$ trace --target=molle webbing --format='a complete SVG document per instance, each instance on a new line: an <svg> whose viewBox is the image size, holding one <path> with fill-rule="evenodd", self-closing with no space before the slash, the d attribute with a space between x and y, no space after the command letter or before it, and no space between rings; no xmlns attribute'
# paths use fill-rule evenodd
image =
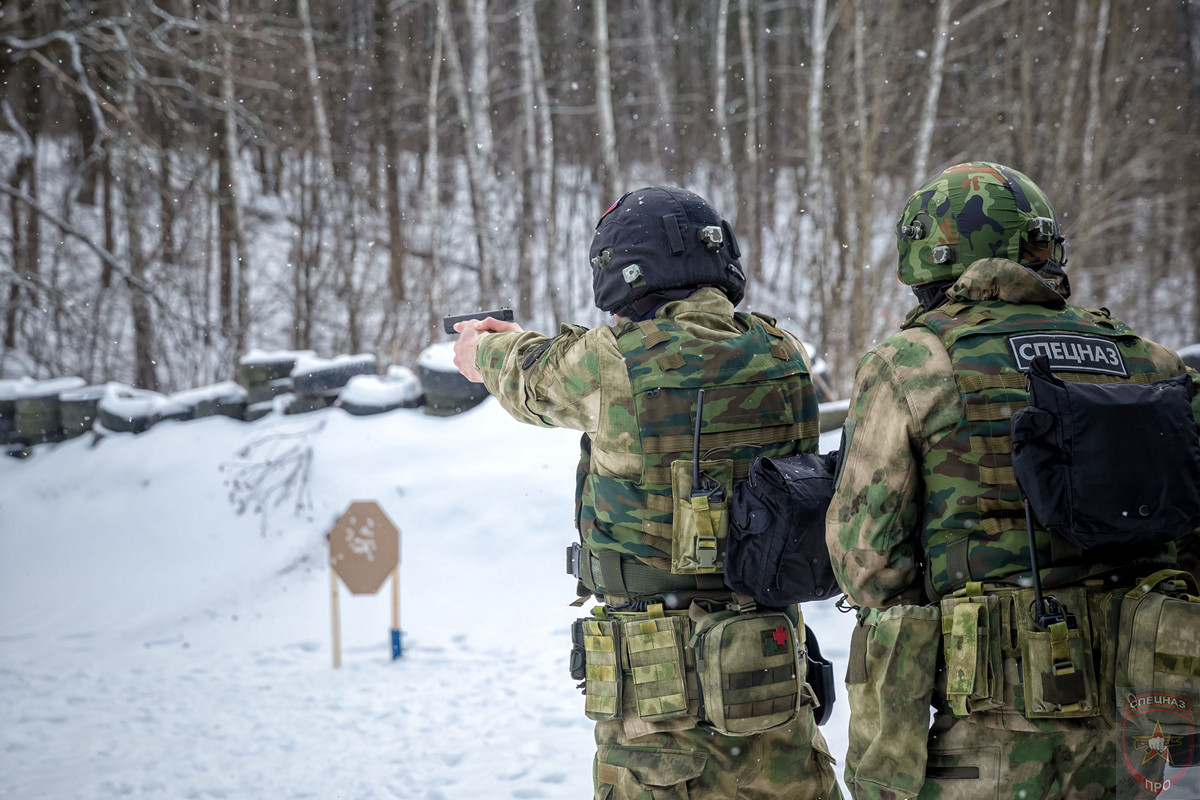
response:
<svg viewBox="0 0 1200 800"><path fill-rule="evenodd" d="M697 577L669 573L673 527L672 462L692 461L697 389L706 389L699 446L701 460L718 459L732 464L732 474L723 490L731 498L734 482L747 476L750 462L759 455L786 456L814 448L820 435L815 394L799 349L768 319L740 313L734 315L742 332L724 339L697 339L668 318L645 320L618 328L614 333L633 392L633 408L614 409L608 423L590 438L591 451L581 460L579 480L579 527L585 547L598 561L612 551L628 569L610 579L601 571L580 570L602 593L635 598L670 590L697 589ZM640 459L640 474L624 478L598 472L596 463L628 463L630 454ZM656 574L663 578L652 586Z"/></svg>
<svg viewBox="0 0 1200 800"><path fill-rule="evenodd" d="M924 542L928 561L927 580L930 596L944 596L971 580L995 580L1028 570L1028 549L1024 508L1012 467L1011 415L1028 404L1027 378L1017 368L1007 337L1035 333L1097 338L1116 343L1130 376L1060 370L1056 373L1065 380L1099 383L1122 382L1148 383L1163 377L1155 368L1143 344L1127 327L1103 314L1069 306L1061 309L987 301L975 304L953 303L915 318L910 324L927 328L938 336L949 355L964 414L955 428L938 441L924 459ZM1079 558L1080 552L1049 532L1038 530L1037 538L1042 567L1066 564Z"/></svg>

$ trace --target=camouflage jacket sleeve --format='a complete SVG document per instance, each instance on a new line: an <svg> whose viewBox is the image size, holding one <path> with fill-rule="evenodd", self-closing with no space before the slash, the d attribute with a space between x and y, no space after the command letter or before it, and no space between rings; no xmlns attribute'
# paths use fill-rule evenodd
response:
<svg viewBox="0 0 1200 800"><path fill-rule="evenodd" d="M921 460L931 443L952 430L961 412L948 355L934 336L910 329L890 338L864 356L857 371L844 434L837 487L826 518L827 543L840 586L854 605L882 608L901 603L924 604L919 523L922 503Z"/></svg>
<svg viewBox="0 0 1200 800"><path fill-rule="evenodd" d="M513 417L523 422L546 427L562 427L588 432L595 432L604 400L600 365L611 352L616 353L615 342L605 326L589 331L578 326L563 325L558 335L552 338L532 332L487 334L480 340L476 357L476 364L489 391Z"/></svg>

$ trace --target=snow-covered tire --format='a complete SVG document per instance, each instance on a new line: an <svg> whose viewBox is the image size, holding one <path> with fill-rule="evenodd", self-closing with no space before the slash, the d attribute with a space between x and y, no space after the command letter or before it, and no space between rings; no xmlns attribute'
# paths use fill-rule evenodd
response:
<svg viewBox="0 0 1200 800"><path fill-rule="evenodd" d="M91 430L98 415L98 404L105 391L105 386L90 386L85 388L63 392L60 396L60 408L62 427L65 438L77 437Z"/></svg>
<svg viewBox="0 0 1200 800"><path fill-rule="evenodd" d="M163 418L162 410L167 403L167 397L157 392L110 384L98 404L98 422L105 430L115 432L141 433L148 429Z"/></svg>
<svg viewBox="0 0 1200 800"><path fill-rule="evenodd" d="M61 441L65 438L62 429L61 406L59 396L62 392L82 388L86 382L80 377L64 377L25 384L17 390L15 402L15 425L18 441L27 444Z"/></svg>
<svg viewBox="0 0 1200 800"><path fill-rule="evenodd" d="M272 355L247 355L239 362L239 383L248 388L258 385L263 385L281 379L289 378L292 370L302 354L290 352Z"/></svg>
<svg viewBox="0 0 1200 800"><path fill-rule="evenodd" d="M16 413L15 418L17 435L20 441L29 444L60 441L64 438L62 427L60 402L56 393L52 395L20 397L15 400Z"/></svg>
<svg viewBox="0 0 1200 800"><path fill-rule="evenodd" d="M298 363L291 373L292 382L295 392L299 395L315 396L337 391L345 386L353 376L366 374L375 375L378 370L376 358L372 355L342 356L324 363L315 362L305 363Z"/></svg>
<svg viewBox="0 0 1200 800"><path fill-rule="evenodd" d="M0 444L6 444L15 441L16 433L16 423L15 398L0 398Z"/></svg>
<svg viewBox="0 0 1200 800"><path fill-rule="evenodd" d="M325 395L306 395L298 394L290 401L285 412L290 415L308 413L329 407L333 403L333 398Z"/></svg>
<svg viewBox="0 0 1200 800"><path fill-rule="evenodd" d="M248 385L247 390L246 404L251 405L262 403L269 403L274 397L294 392L291 376L281 378L275 379L265 383Z"/></svg>
<svg viewBox="0 0 1200 800"><path fill-rule="evenodd" d="M1200 343L1184 346L1177 351L1184 363L1193 369L1200 371Z"/></svg>
<svg viewBox="0 0 1200 800"><path fill-rule="evenodd" d="M484 385L468 381L461 373L437 370L424 365L418 365L419 378L425 393L425 413L436 416L452 416L463 412L478 405L488 397L488 392Z"/></svg>
<svg viewBox="0 0 1200 800"><path fill-rule="evenodd" d="M424 401L421 385L416 375L408 367L393 365L388 368L386 375L359 375L352 377L340 393L336 405L352 415L361 416L383 413L400 408L415 408Z"/></svg>
<svg viewBox="0 0 1200 800"><path fill-rule="evenodd" d="M177 392L171 395L171 401L187 407L190 411L188 418L193 419L216 415L223 415L241 419L245 414L248 392L245 388L231 381L227 381L210 386Z"/></svg>

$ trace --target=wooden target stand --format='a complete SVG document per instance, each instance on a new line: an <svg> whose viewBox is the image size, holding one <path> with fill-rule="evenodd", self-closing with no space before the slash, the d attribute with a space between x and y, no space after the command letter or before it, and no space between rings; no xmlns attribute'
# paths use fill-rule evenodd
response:
<svg viewBox="0 0 1200 800"><path fill-rule="evenodd" d="M393 661L402 655L399 615L399 530L375 501L353 501L329 532L333 668L341 667L340 617L339 606L339 578L352 594L376 594L388 576L392 577L392 612L391 649Z"/></svg>

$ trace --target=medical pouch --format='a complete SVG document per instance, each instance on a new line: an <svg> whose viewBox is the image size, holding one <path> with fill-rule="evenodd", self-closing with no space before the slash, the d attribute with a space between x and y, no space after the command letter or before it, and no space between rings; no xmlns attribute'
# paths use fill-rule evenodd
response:
<svg viewBox="0 0 1200 800"><path fill-rule="evenodd" d="M974 712L988 710L1004 706L1004 692L1002 644L1003 629L1000 610L1000 598L994 595L945 597L941 602L941 620L945 669L941 675L945 682L943 693L954 714L959 717L965 717Z"/></svg>
<svg viewBox="0 0 1200 800"><path fill-rule="evenodd" d="M1190 402L1196 387L1186 375L1145 384L1127 383L1096 384L1061 380L1052 373L1045 355L1032 359L1028 372L1030 404L1012 415L1013 474L1039 523L1085 551L1098 547L1157 545L1181 538L1200 526L1200 438Z"/></svg>
<svg viewBox="0 0 1200 800"><path fill-rule="evenodd" d="M795 627L786 614L774 612L745 614L730 611L707 614L697 622L691 641L701 698L700 715L714 730L723 735L742 736L760 733L785 725L796 718L801 702L801 688L804 679Z"/></svg>
<svg viewBox="0 0 1200 800"><path fill-rule="evenodd" d="M862 608L852 635L846 681L851 714L845 779L854 796L916 797L924 783L927 759L927 745L931 708L941 648L941 614L939 606L897 605L884 610Z"/></svg>
<svg viewBox="0 0 1200 800"><path fill-rule="evenodd" d="M732 486L733 461L729 459L700 461L700 481L693 481L693 462L681 459L671 462L673 508L671 572L675 574L713 574L722 572L729 517L729 492Z"/></svg>
<svg viewBox="0 0 1200 800"><path fill-rule="evenodd" d="M584 658L584 675L585 715L593 720L602 721L619 718L622 713L622 692L623 678L620 641L620 622L609 619L583 618L576 623L583 640Z"/></svg>
<svg viewBox="0 0 1200 800"><path fill-rule="evenodd" d="M687 715L689 711L686 684L684 650L690 631L689 617L676 615L634 619L622 623L622 636L626 648L638 717L648 721L659 721Z"/></svg>
<svg viewBox="0 0 1200 800"><path fill-rule="evenodd" d="M1193 706L1200 697L1200 595L1195 578L1189 573L1168 568L1143 579L1126 595L1121 604L1115 668L1116 693L1119 713L1127 717L1154 705L1164 706L1166 712L1154 712L1164 732L1170 735L1190 735L1196 732ZM1138 700L1150 696L1159 703L1155 704Z"/></svg>
<svg viewBox="0 0 1200 800"><path fill-rule="evenodd" d="M1101 714L1086 591L1082 589L1056 589L1053 597L1046 597L1062 609L1061 619L1048 622L1043 629L1035 619L1034 590L1023 590L1017 594L1020 650L1023 687L1024 716L1029 719L1050 718L1084 718Z"/></svg>

